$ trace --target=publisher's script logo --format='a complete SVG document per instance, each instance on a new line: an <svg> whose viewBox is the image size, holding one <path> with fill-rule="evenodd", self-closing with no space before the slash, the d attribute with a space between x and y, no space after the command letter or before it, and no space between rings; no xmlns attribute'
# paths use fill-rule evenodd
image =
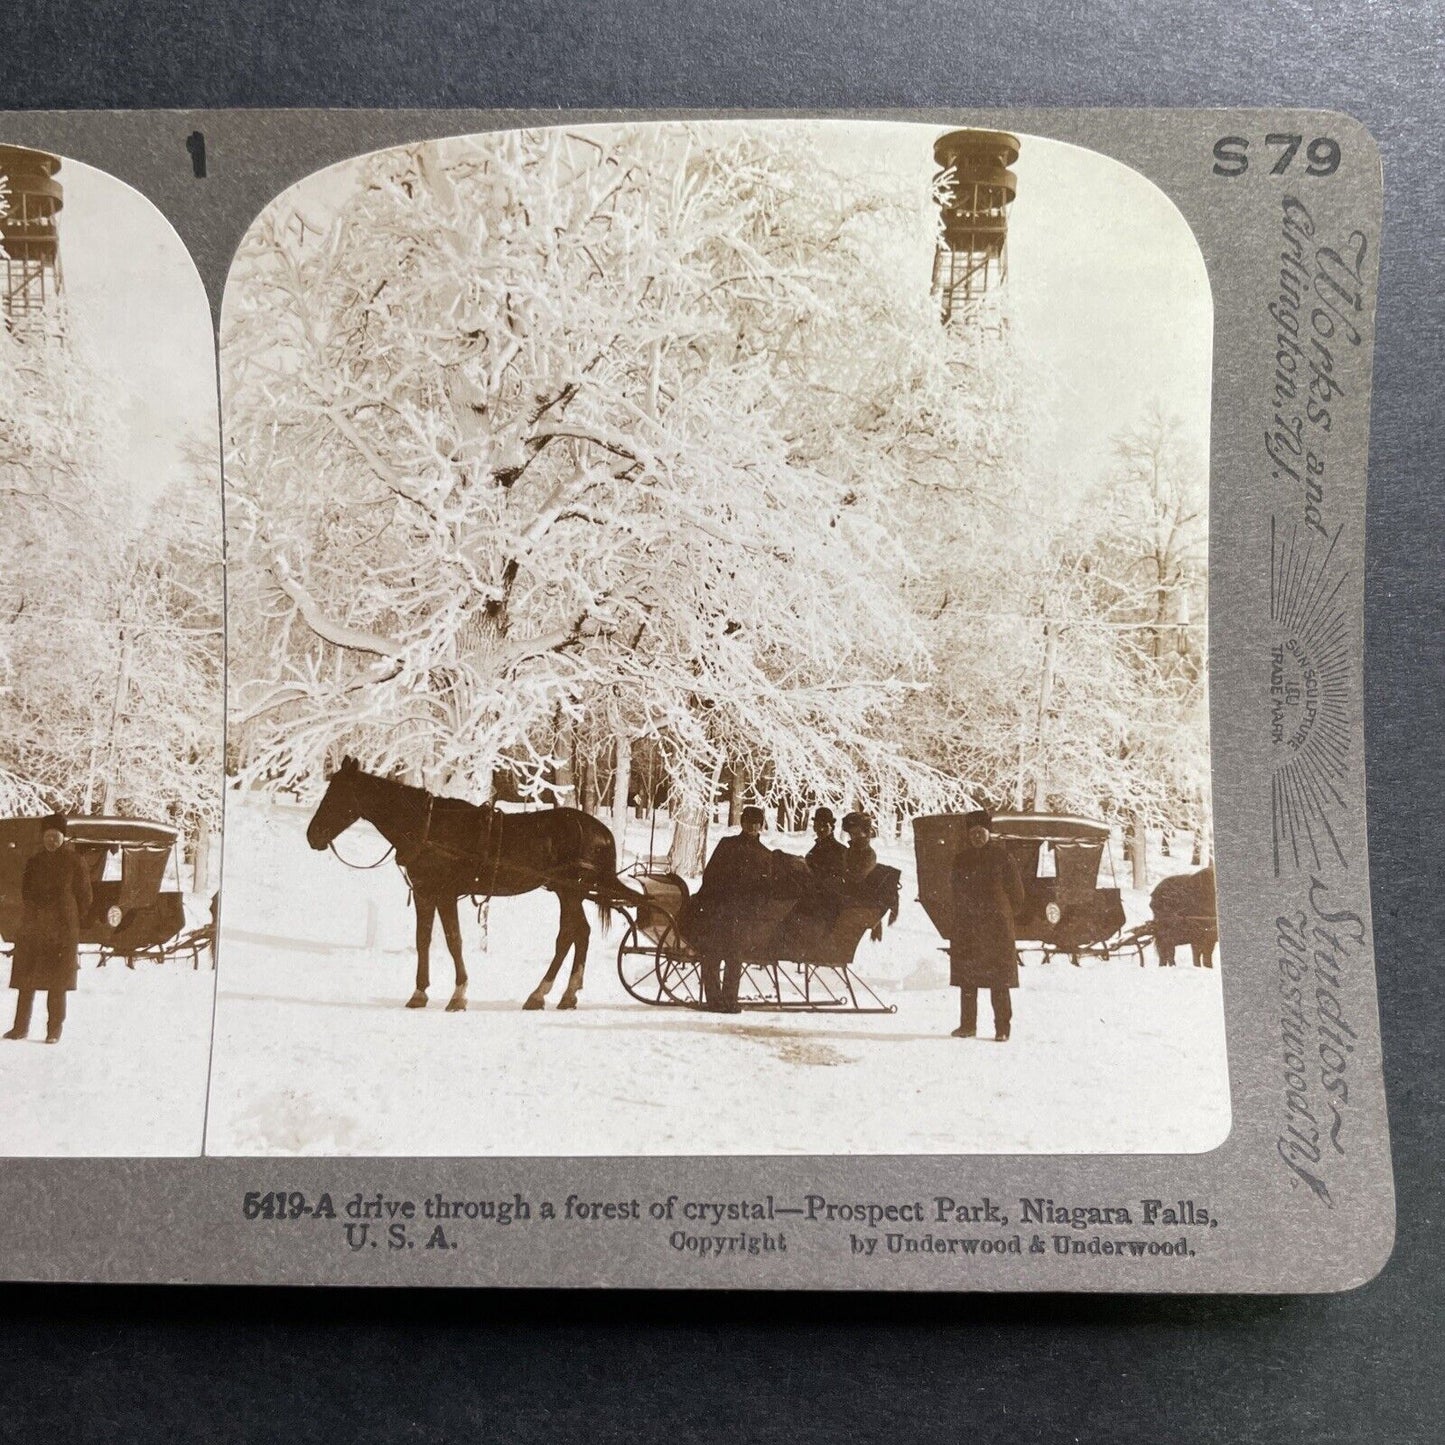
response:
<svg viewBox="0 0 1445 1445"><path fill-rule="evenodd" d="M1273 764L1272 787L1273 864L1276 877L1285 869L1318 868L1330 853L1343 865L1345 861L1332 820L1347 806L1340 790L1347 772L1351 734L1348 682L1348 625L1339 595L1348 576L1334 561L1340 530L1327 538L1308 528L1302 540L1295 529L1281 537L1272 518L1271 612L1272 630L1269 681L1269 722Z"/></svg>

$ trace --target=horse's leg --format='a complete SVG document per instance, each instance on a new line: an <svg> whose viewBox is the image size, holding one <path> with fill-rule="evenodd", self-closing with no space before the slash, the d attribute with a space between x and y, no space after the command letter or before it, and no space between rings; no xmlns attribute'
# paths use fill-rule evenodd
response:
<svg viewBox="0 0 1445 1445"><path fill-rule="evenodd" d="M429 987L429 954L437 900L433 894L413 886L413 901L416 912L416 930L417 970L415 991L406 1004L407 1008L424 1008L427 1003L427 991Z"/></svg>
<svg viewBox="0 0 1445 1445"><path fill-rule="evenodd" d="M546 996L557 976L563 959L572 944L569 929L569 915L565 898L559 893L559 927L553 957L543 977L524 1003L523 1008L529 1011L539 1010L544 1007Z"/></svg>
<svg viewBox="0 0 1445 1445"><path fill-rule="evenodd" d="M583 907L582 894L567 894L562 907L572 914L572 923L569 931L572 937L573 961L568 983L557 1005L559 1010L576 1008L578 994L583 982L591 929Z"/></svg>
<svg viewBox="0 0 1445 1445"><path fill-rule="evenodd" d="M448 895L438 901L438 909L446 942L454 963L455 985L453 993L446 1007L448 1011L463 1011L466 1007L467 976L463 958L462 940L458 917L458 899Z"/></svg>

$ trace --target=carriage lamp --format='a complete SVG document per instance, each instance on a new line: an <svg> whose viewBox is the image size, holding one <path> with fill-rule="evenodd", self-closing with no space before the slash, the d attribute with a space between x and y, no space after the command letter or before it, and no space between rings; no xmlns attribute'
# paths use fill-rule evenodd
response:
<svg viewBox="0 0 1445 1445"><path fill-rule="evenodd" d="M123 920L123 912L119 905L112 904L106 911L105 918L108 925L111 929L118 929Z"/></svg>
<svg viewBox="0 0 1445 1445"><path fill-rule="evenodd" d="M1045 915L1047 922L1051 925L1057 925L1061 920L1062 914L1062 910L1059 904L1055 901L1050 901L1045 908Z"/></svg>

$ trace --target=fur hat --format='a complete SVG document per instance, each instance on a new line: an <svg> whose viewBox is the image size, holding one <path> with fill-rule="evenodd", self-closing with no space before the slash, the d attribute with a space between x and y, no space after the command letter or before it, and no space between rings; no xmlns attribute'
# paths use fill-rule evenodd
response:
<svg viewBox="0 0 1445 1445"><path fill-rule="evenodd" d="M755 823L761 828L765 823L765 814L761 807L754 805L748 805L743 808L740 815L740 825L745 828L751 824Z"/></svg>
<svg viewBox="0 0 1445 1445"><path fill-rule="evenodd" d="M843 831L848 834L861 836L866 839L871 838L874 834L872 818L867 814L860 811L853 811L844 816L842 823Z"/></svg>
<svg viewBox="0 0 1445 1445"><path fill-rule="evenodd" d="M42 819L42 833L50 831L57 831L64 835L68 835L68 819L65 814L56 812Z"/></svg>
<svg viewBox="0 0 1445 1445"><path fill-rule="evenodd" d="M971 831L974 827L982 827L988 830L992 829L993 819L991 812L986 809L977 809L965 815L964 822L967 830Z"/></svg>

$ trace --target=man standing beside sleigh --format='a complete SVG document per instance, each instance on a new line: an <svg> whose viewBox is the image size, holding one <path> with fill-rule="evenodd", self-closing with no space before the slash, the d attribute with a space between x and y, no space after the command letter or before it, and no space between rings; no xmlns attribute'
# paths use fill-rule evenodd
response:
<svg viewBox="0 0 1445 1445"><path fill-rule="evenodd" d="M90 880L83 862L67 843L68 819L58 813L44 820L41 849L27 861L22 880L23 916L13 955L10 984L17 991L16 1020L4 1039L21 1040L28 1036L36 991L47 993L47 1044L59 1043L66 1012L66 993L76 988L78 973L78 949L81 924L91 908L92 896Z"/></svg>
<svg viewBox="0 0 1445 1445"><path fill-rule="evenodd" d="M981 809L965 817L966 839L955 860L952 876L954 924L950 940L951 984L960 989L960 1024L953 1037L976 1038L979 989L990 989L996 1039L1002 1043L1010 1038L1012 1011L1010 991L1019 983L1015 919L1025 906L1022 882L1013 859L1002 844L991 839L992 816Z"/></svg>

